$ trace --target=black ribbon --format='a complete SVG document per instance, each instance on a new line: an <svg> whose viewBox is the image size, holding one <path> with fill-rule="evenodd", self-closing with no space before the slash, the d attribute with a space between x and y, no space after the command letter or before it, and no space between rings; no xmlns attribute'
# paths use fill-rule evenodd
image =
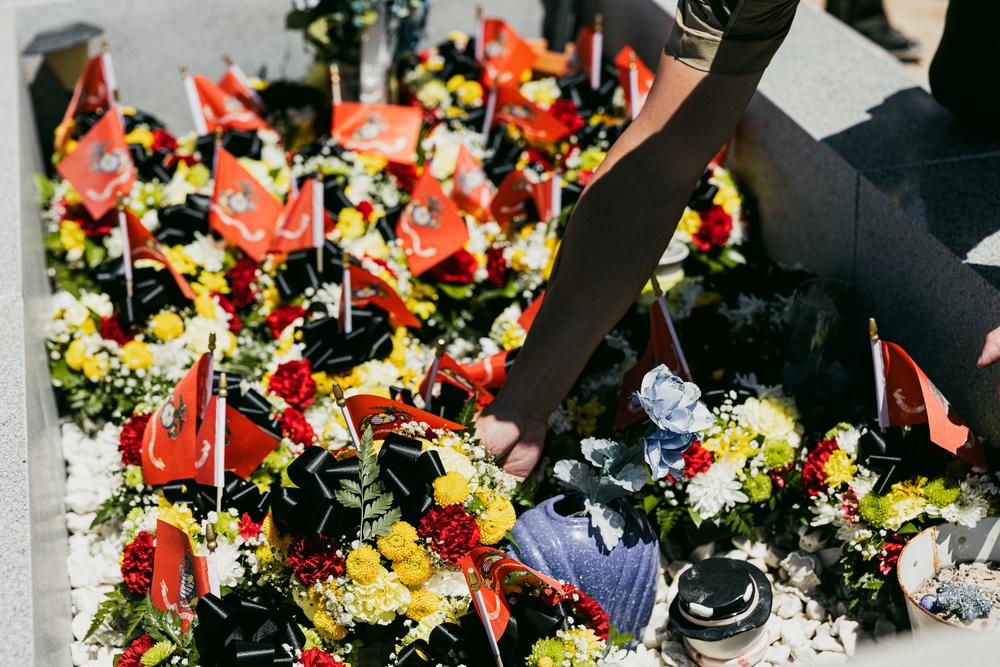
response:
<svg viewBox="0 0 1000 667"><path fill-rule="evenodd" d="M231 593L222 598L210 593L200 598L196 608L198 623L193 632L200 657L199 664L205 667L291 667L294 661L285 646L290 648L292 654L304 648L306 640L295 619L298 610L287 602L274 605L260 597L250 600Z"/></svg>
<svg viewBox="0 0 1000 667"><path fill-rule="evenodd" d="M205 235L209 234L208 216L211 200L209 196L197 194L189 194L183 203L169 206L160 211L158 217L160 225L155 234L160 243L167 246L180 245L186 245L195 241L195 232L199 232Z"/></svg>
<svg viewBox="0 0 1000 667"><path fill-rule="evenodd" d="M356 510L345 507L335 498L343 480L359 481L358 459L354 457L339 461L323 448L314 446L308 448L286 468L289 478L298 488L281 488L274 491L272 501L272 517L279 530L302 535L321 535L332 538L343 537L356 528L359 522L359 515ZM446 472L436 451L421 452L421 442L391 433L385 440L379 453L380 479L387 490L393 493L395 502L403 511L404 517L417 520L433 507L433 498L428 492L428 485Z"/></svg>
<svg viewBox="0 0 1000 667"><path fill-rule="evenodd" d="M953 457L949 452L935 445L930 441L928 427L924 425L913 425L905 435L901 428L890 427L883 433L876 420L867 423L867 432L860 437L858 445L858 460L880 475L872 489L874 493L882 495L889 491L892 485L913 475L922 474L933 476L943 470Z"/></svg>
<svg viewBox="0 0 1000 667"><path fill-rule="evenodd" d="M688 207L695 211L706 211L712 208L714 203L714 199L719 190L718 186L712 184L709 180L712 175L711 169L706 169L703 173L688 203Z"/></svg>
<svg viewBox="0 0 1000 667"><path fill-rule="evenodd" d="M477 613L473 610L459 618L459 623L444 623L432 629L428 641L418 640L404 647L398 654L397 667L429 667L440 664L456 667L461 664L492 664L493 657L484 627ZM498 643L504 665L523 666L535 642L544 637L554 636L557 631L566 627L566 621L571 615L565 603L561 602L553 606L534 596L523 594L513 594L508 597L511 614L507 627Z"/></svg>
<svg viewBox="0 0 1000 667"><path fill-rule="evenodd" d="M259 393L253 389L248 389L240 398L238 409L242 414L267 433L280 440L283 434L279 420L271 416L272 405Z"/></svg>
<svg viewBox="0 0 1000 667"><path fill-rule="evenodd" d="M515 169L522 151L521 147L509 139L505 132L491 132L489 142L486 148L486 153L483 163L483 168L491 182L497 185L501 184L505 177Z"/></svg>
<svg viewBox="0 0 1000 667"><path fill-rule="evenodd" d="M312 248L289 253L284 263L275 274L275 283L283 300L288 301L302 294L309 288L317 288L325 284L340 284L343 278L342 250L329 240L324 240L323 271L319 272L317 251Z"/></svg>
<svg viewBox="0 0 1000 667"><path fill-rule="evenodd" d="M300 329L305 346L303 356L308 359L313 372L339 373L371 359L386 357L392 350L392 341L387 314L374 308L352 308L352 332L346 333L341 332L338 317L320 317L306 321Z"/></svg>
<svg viewBox="0 0 1000 667"><path fill-rule="evenodd" d="M262 521L268 510L271 492L261 493L255 484L243 480L231 471L226 471L222 506L225 511L234 507L241 518L244 513L249 515L251 521L258 523ZM204 519L208 513L216 509L217 490L215 486L199 484L192 479L170 481L163 486L164 497L173 504L187 504L194 515L200 520Z"/></svg>
<svg viewBox="0 0 1000 667"><path fill-rule="evenodd" d="M230 129L225 131L222 141L222 147L236 158L246 157L255 160L260 160L262 147L262 143L256 131ZM213 163L215 147L215 134L207 134L198 137L196 144L196 151L200 153L203 164L211 166Z"/></svg>
<svg viewBox="0 0 1000 667"><path fill-rule="evenodd" d="M96 278L102 289L118 307L121 326L126 331L170 305L180 308L189 302L182 292L170 272L149 267L133 269L133 296L128 298L123 256L104 263L98 272Z"/></svg>

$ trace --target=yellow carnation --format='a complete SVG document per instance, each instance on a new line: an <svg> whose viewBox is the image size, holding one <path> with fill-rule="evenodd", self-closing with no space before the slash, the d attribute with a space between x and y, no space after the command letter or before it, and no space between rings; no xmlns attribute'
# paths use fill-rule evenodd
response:
<svg viewBox="0 0 1000 667"><path fill-rule="evenodd" d="M516 514L512 504L508 499L492 491L487 490L478 492L476 496L485 504L487 509L476 517L477 524L480 528L481 542L488 545L494 544L500 541L508 531L512 529L516 521Z"/></svg>
<svg viewBox="0 0 1000 667"><path fill-rule="evenodd" d="M161 312L152 318L152 332L158 339L166 342L175 339L183 333L184 329L184 323L181 317L175 313L171 312Z"/></svg>
<svg viewBox="0 0 1000 667"><path fill-rule="evenodd" d="M83 365L87 358L86 348L82 340L78 339L74 339L69 345L65 354L65 358L67 366L74 371L78 371L82 369Z"/></svg>
<svg viewBox="0 0 1000 667"><path fill-rule="evenodd" d="M377 546L380 553L392 562L404 560L411 556L417 548L418 535L416 529L410 524L404 521L398 521L393 524L388 535L377 538Z"/></svg>
<svg viewBox="0 0 1000 667"><path fill-rule="evenodd" d="M198 282L210 291L217 292L224 294L228 294L230 290L228 283L222 273L214 273L202 270L198 277Z"/></svg>
<svg viewBox="0 0 1000 667"><path fill-rule="evenodd" d="M410 604L406 612L406 616L411 619L418 622L425 617L437 611L438 606L441 601L441 597L433 592L421 589L411 591L410 600Z"/></svg>
<svg viewBox="0 0 1000 667"><path fill-rule="evenodd" d="M382 568L378 552L367 543L349 553L346 562L346 570L349 577L359 584L370 584L376 580Z"/></svg>
<svg viewBox="0 0 1000 667"><path fill-rule="evenodd" d="M408 586L413 586L421 584L428 580L432 573L431 561L425 549L419 548L404 560L394 562L392 568L398 577L400 582Z"/></svg>
<svg viewBox="0 0 1000 667"><path fill-rule="evenodd" d="M165 248L165 253L172 267L181 274L185 274L194 275L198 270L198 266L183 248L183 246L176 246Z"/></svg>
<svg viewBox="0 0 1000 667"><path fill-rule="evenodd" d="M469 495L469 489L468 478L457 472L449 472L433 481L435 503L443 507L463 504Z"/></svg>
<svg viewBox="0 0 1000 667"><path fill-rule="evenodd" d="M144 342L134 340L128 342L123 346L122 353L122 360L128 367L134 370L150 368L154 361L153 353Z"/></svg>
<svg viewBox="0 0 1000 667"><path fill-rule="evenodd" d="M86 236L79 224L73 220L65 220L60 227L60 243L66 251L76 250L83 251L85 247L85 242Z"/></svg>
<svg viewBox="0 0 1000 667"><path fill-rule="evenodd" d="M92 381L96 382L103 378L107 373L109 369L108 359L96 357L88 357L83 364L83 372L86 377Z"/></svg>
<svg viewBox="0 0 1000 667"><path fill-rule="evenodd" d="M337 224L337 228L340 232L343 238L350 239L357 238L363 235L365 231L365 224L363 216L360 211L354 208L344 208L339 214Z"/></svg>
<svg viewBox="0 0 1000 667"><path fill-rule="evenodd" d="M317 393L327 395L331 394L333 390L333 379L325 371L311 374L313 380L316 384Z"/></svg>
<svg viewBox="0 0 1000 667"><path fill-rule="evenodd" d="M199 315L207 319L216 319L216 305L210 294L206 292L196 297L194 302L195 308Z"/></svg>

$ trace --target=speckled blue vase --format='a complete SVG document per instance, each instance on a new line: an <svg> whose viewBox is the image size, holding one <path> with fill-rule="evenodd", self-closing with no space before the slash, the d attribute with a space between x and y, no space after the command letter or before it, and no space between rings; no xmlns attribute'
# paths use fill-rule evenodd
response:
<svg viewBox="0 0 1000 667"><path fill-rule="evenodd" d="M519 548L509 547L511 554L527 565L553 577L573 584L598 601L609 615L612 623L619 631L631 634L637 638L649 620L655 601L659 556L657 537L644 515L621 502L616 507L627 520L623 537L609 553L600 543L588 517L567 517L582 506L582 497L578 493L553 497L521 515L512 531Z"/></svg>

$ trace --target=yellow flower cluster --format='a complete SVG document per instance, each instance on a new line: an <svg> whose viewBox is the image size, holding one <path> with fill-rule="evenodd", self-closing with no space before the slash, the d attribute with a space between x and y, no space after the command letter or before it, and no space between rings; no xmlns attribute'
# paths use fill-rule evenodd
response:
<svg viewBox="0 0 1000 667"><path fill-rule="evenodd" d="M583 437L590 437L597 428L597 418L606 411L606 406L601 404L596 401L591 401L580 405L573 399L567 399L566 403L570 413L570 420L577 433Z"/></svg>
<svg viewBox="0 0 1000 667"><path fill-rule="evenodd" d="M418 547L418 535L416 529L405 521L394 522L388 535L377 537L377 546L380 553L389 560L393 562L403 560L411 556Z"/></svg>
<svg viewBox="0 0 1000 667"><path fill-rule="evenodd" d="M166 342L174 339L181 335L184 331L184 323L181 317L175 313L171 312L162 312L152 317L152 329L154 336L160 340Z"/></svg>
<svg viewBox="0 0 1000 667"><path fill-rule="evenodd" d="M449 472L435 479L433 483L434 495L435 502L442 507L464 504L469 494L469 483L465 476L456 472Z"/></svg>
<svg viewBox="0 0 1000 667"><path fill-rule="evenodd" d="M728 461L741 468L745 465L746 460L757 454L759 447L755 433L748 432L739 426L729 426L719 435L705 440L701 445L704 449L713 453L716 461Z"/></svg>
<svg viewBox="0 0 1000 667"><path fill-rule="evenodd" d="M77 221L67 219L61 224L59 233L60 243L67 252L74 250L80 252L84 251L86 235Z"/></svg>
<svg viewBox="0 0 1000 667"><path fill-rule="evenodd" d="M410 556L405 559L394 562L392 567L393 571L398 577L400 582L408 586L417 586L427 581L432 574L432 567L430 558L426 550L422 547L418 547Z"/></svg>
<svg viewBox="0 0 1000 667"><path fill-rule="evenodd" d="M476 493L476 497L486 506L486 510L476 516L476 522L480 529L480 538L483 544L491 545L497 543L512 529L516 521L516 514L513 506L509 499L490 490L484 490Z"/></svg>
<svg viewBox="0 0 1000 667"><path fill-rule="evenodd" d="M842 450L838 448L832 452L824 466L824 472L826 476L826 482L830 487L834 488L838 487L842 484L851 482L858 469L852 457Z"/></svg>
<svg viewBox="0 0 1000 667"><path fill-rule="evenodd" d="M371 545L365 544L351 552L346 559L346 570L349 577L359 584L370 584L377 579L382 568L378 552Z"/></svg>
<svg viewBox="0 0 1000 667"><path fill-rule="evenodd" d="M406 612L406 616L411 619L418 622L427 616L437 611L442 598L438 595L430 591L419 589L411 592L410 604Z"/></svg>

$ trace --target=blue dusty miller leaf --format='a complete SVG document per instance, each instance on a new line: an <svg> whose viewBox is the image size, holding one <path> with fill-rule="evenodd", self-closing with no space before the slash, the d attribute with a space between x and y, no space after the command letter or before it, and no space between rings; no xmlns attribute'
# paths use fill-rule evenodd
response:
<svg viewBox="0 0 1000 667"><path fill-rule="evenodd" d="M588 498L585 502L585 511L590 518L592 526L597 530L606 549L610 551L616 546L621 539L624 532L625 521L621 515L606 505L591 503Z"/></svg>

